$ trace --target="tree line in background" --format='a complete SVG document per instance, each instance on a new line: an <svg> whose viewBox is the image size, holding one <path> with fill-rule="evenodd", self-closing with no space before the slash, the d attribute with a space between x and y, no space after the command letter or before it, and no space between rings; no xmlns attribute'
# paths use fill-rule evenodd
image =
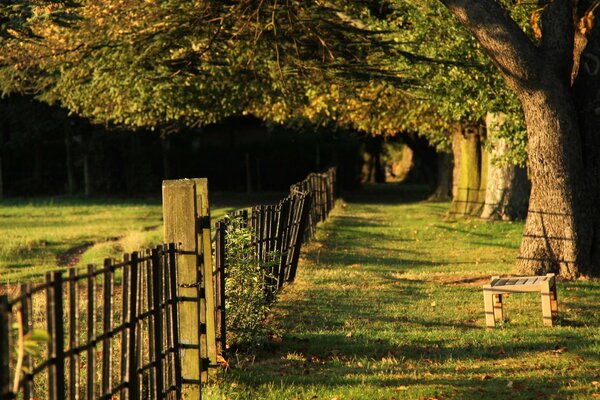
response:
<svg viewBox="0 0 600 400"><path fill-rule="evenodd" d="M600 249L600 215L594 207L599 197L596 96L599 38L593 19L599 1L441 0L300 1L288 2L245 0L239 2L170 0L158 3L112 0L65 2L11 0L1 7L0 86L4 93L31 93L44 102L59 105L92 122L164 133L211 124L233 115L252 114L263 120L292 127L332 128L387 135L420 135L441 152L454 153L455 179L453 212L510 218L528 192L522 167L527 163L532 185L527 220L518 265L522 272L558 271L567 278L599 271L593 257ZM450 164L440 156L440 172ZM497 210L485 209L491 203Z"/></svg>

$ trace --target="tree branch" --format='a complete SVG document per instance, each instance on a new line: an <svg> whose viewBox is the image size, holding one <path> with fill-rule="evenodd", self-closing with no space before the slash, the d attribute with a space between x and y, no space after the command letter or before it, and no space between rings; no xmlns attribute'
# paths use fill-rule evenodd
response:
<svg viewBox="0 0 600 400"><path fill-rule="evenodd" d="M573 66L574 26L574 5L572 0L570 1L561 0L548 3L542 14L542 35L540 48L543 53L546 66L554 69L558 76L568 82L570 79Z"/></svg>
<svg viewBox="0 0 600 400"><path fill-rule="evenodd" d="M463 26L473 34L493 62L504 76L508 84L516 91L532 90L531 84L543 63L540 51L530 40L513 19L509 17L505 9L496 0L440 0L455 16Z"/></svg>

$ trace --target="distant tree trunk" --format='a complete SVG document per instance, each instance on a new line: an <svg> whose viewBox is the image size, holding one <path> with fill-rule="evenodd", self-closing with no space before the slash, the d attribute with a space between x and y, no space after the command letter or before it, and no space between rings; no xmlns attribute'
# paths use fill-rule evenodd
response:
<svg viewBox="0 0 600 400"><path fill-rule="evenodd" d="M246 179L246 185L247 193L252 193L253 191L252 182L251 161L250 155L247 151L245 154L245 159Z"/></svg>
<svg viewBox="0 0 600 400"><path fill-rule="evenodd" d="M1 152L1 148L0 150L0 199L4 197L4 187L3 168L3 160Z"/></svg>
<svg viewBox="0 0 600 400"><path fill-rule="evenodd" d="M426 139L413 132L406 132L403 137L405 143L413 152L413 164L411 170L407 179L410 181L417 181L417 182L425 180L429 185L432 192L435 191L437 183L437 170L438 156L434 147L432 147Z"/></svg>
<svg viewBox="0 0 600 400"><path fill-rule="evenodd" d="M385 172L381 162L381 156L383 145L383 139L379 136L366 136L364 144L362 173L361 182L366 183L380 183L385 181Z"/></svg>
<svg viewBox="0 0 600 400"><path fill-rule="evenodd" d="M529 193L526 173L524 169L508 162L497 162L510 150L509 144L505 139L497 137L506 119L506 115L502 113L488 113L486 118L487 140L493 142L488 160L488 176L485 194L485 202L481 218L493 220L512 220L526 217Z"/></svg>
<svg viewBox="0 0 600 400"><path fill-rule="evenodd" d="M42 142L43 138L39 135L36 135L34 146L33 173L33 189L38 191L42 189L43 161L43 149Z"/></svg>
<svg viewBox="0 0 600 400"><path fill-rule="evenodd" d="M89 152L86 152L83 157L83 161L84 195L86 196L90 196L92 192L92 181L90 167L90 156Z"/></svg>
<svg viewBox="0 0 600 400"><path fill-rule="evenodd" d="M135 133L131 133L129 141L129 152L125 158L125 166L127 170L125 182L126 188L126 192L129 194L134 194L139 187L138 181L141 169L142 171L140 158L140 141L139 134Z"/></svg>
<svg viewBox="0 0 600 400"><path fill-rule="evenodd" d="M163 175L163 179L167 180L170 179L171 174L170 169L170 159L169 157L171 144L169 136L162 136L161 139L162 157Z"/></svg>
<svg viewBox="0 0 600 400"><path fill-rule="evenodd" d="M438 153L437 166L437 176L436 187L433 193L428 200L431 201L446 201L451 200L452 188L453 156L449 153Z"/></svg>
<svg viewBox="0 0 600 400"><path fill-rule="evenodd" d="M67 178L66 186L67 194L72 195L76 192L75 183L75 175L73 162L72 147L72 143L71 134L68 128L65 133L65 158Z"/></svg>
<svg viewBox="0 0 600 400"><path fill-rule="evenodd" d="M257 192L261 192L262 191L261 172L260 164L260 160L258 157L256 160L256 188Z"/></svg>
<svg viewBox="0 0 600 400"><path fill-rule="evenodd" d="M458 178L453 191L455 194L450 209L451 214L458 215L480 215L482 210L485 199L485 191L487 179L487 153L483 146L483 138L482 129L470 127L456 131L453 140L457 142L452 147L460 147L460 158L455 160L455 169L458 164Z"/></svg>

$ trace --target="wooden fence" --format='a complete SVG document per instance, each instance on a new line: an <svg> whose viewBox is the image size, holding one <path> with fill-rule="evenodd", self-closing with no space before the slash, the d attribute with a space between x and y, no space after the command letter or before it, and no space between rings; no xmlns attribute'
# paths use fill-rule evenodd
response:
<svg viewBox="0 0 600 400"><path fill-rule="evenodd" d="M17 297L9 300L7 296L0 296L0 340L2 399L35 399L46 398L52 400L75 399L148 399L179 398L182 385L180 353L181 347L178 334L177 267L177 250L174 244L140 253L136 252L126 255L121 262L106 260L102 269L91 265L84 269L72 269L47 274L44 283L36 285L23 284ZM52 340L37 343L46 351L33 355L27 352L27 348L35 343L35 332L46 331ZM11 329L14 322L18 329Z"/></svg>
<svg viewBox="0 0 600 400"><path fill-rule="evenodd" d="M213 269L207 180L202 179L163 182L163 209L165 240L172 243L152 249L125 255L121 261L105 260L103 267L72 268L47 274L43 284L22 284L17 297L0 296L0 400L46 398L51 400L74 399L201 399L201 384L211 378L226 347L225 300L225 281L227 273L227 220L216 223ZM237 214L254 233L253 245L257 259L264 260L275 253L281 256L271 272L270 290L265 295L272 299L283 284L294 280L302 243L313 237L317 222L325 220L335 201L335 168L321 174L312 174L291 188L290 195L275 205L257 206Z"/></svg>
<svg viewBox="0 0 600 400"><path fill-rule="evenodd" d="M311 173L302 181L292 185L290 189L291 193L311 193L312 197L312 203L310 208L309 217L307 224L307 228L305 232L305 239L309 242L314 237L318 223L325 221L334 205L337 194L337 169L333 167L322 173Z"/></svg>
<svg viewBox="0 0 600 400"><path fill-rule="evenodd" d="M225 303L227 295L224 290L227 273L227 258L226 246L228 230L231 224L241 224L250 228L252 235L252 244L256 260L263 262L271 260L271 255L276 254L279 262L273 264L268 274L266 298L269 302L274 299L276 292L282 288L285 282L293 282L295 278L302 244L310 240L313 236L318 222L325 221L334 205L336 197L335 185L336 169L331 168L322 174L311 174L304 180L291 186L290 195L274 205L257 205L248 210L239 211L216 223L215 234L216 295L218 336L217 340L219 355L226 357L226 326Z"/></svg>

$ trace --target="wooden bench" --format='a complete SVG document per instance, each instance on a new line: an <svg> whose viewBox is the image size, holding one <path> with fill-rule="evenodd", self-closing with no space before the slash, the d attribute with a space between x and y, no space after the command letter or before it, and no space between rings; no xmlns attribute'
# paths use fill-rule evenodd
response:
<svg viewBox="0 0 600 400"><path fill-rule="evenodd" d="M552 326L553 322L552 317L558 315L555 274L550 273L544 276L514 277L492 277L490 284L484 285L483 289L486 323L486 327L495 327L495 321L503 321L503 294L534 292L540 292L541 296L543 321L545 326Z"/></svg>

